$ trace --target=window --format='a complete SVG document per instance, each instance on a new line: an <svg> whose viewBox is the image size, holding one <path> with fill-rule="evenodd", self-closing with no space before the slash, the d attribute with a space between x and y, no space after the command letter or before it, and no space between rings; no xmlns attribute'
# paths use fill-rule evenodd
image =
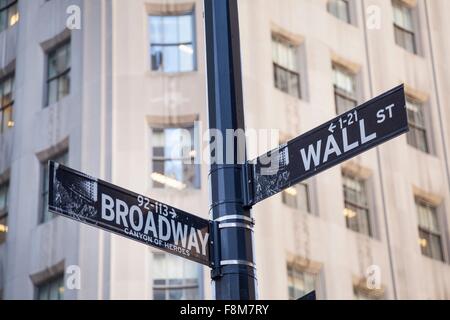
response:
<svg viewBox="0 0 450 320"><path fill-rule="evenodd" d="M333 63L333 78L335 101L336 113L341 114L348 111L357 106L356 89L355 76L345 69Z"/></svg>
<svg viewBox="0 0 450 320"><path fill-rule="evenodd" d="M195 300L201 298L199 280L201 273L201 269L197 264L176 256L170 254L160 253L153 253L153 296L154 300Z"/></svg>
<svg viewBox="0 0 450 320"><path fill-rule="evenodd" d="M6 240L6 235L8 231L8 225L7 221L8 211L8 195L9 187L8 183L4 183L0 185L0 244L4 243Z"/></svg>
<svg viewBox="0 0 450 320"><path fill-rule="evenodd" d="M152 135L153 153L151 178L153 181L153 188L160 188L169 187L181 190L187 188L200 189L200 165L194 163L197 152L195 147L194 138L194 127L189 128L152 128Z"/></svg>
<svg viewBox="0 0 450 320"><path fill-rule="evenodd" d="M350 23L350 10L349 1L347 0L329 0L327 4L327 8L328 12L335 16L337 18L348 23Z"/></svg>
<svg viewBox="0 0 450 320"><path fill-rule="evenodd" d="M296 185L286 189L282 193L282 202L288 206L295 209L299 208L303 211L307 212L311 212L310 204L309 189L309 185L306 183L300 183Z"/></svg>
<svg viewBox="0 0 450 320"><path fill-rule="evenodd" d="M13 95L14 89L14 77L12 74L3 78L0 82L0 133L4 132L9 128L14 127L13 115L13 111L14 99Z"/></svg>
<svg viewBox="0 0 450 320"><path fill-rule="evenodd" d="M395 39L396 44L402 47L413 54L417 52L413 21L412 13L412 9L398 0L394 0L393 3L394 27L394 31Z"/></svg>
<svg viewBox="0 0 450 320"><path fill-rule="evenodd" d="M42 283L36 286L36 300L62 300L64 293L64 275L62 274Z"/></svg>
<svg viewBox="0 0 450 320"><path fill-rule="evenodd" d="M291 43L280 36L272 35L272 53L274 72L274 79L275 87L280 90L293 96L300 98L301 94L298 54L298 46Z"/></svg>
<svg viewBox="0 0 450 320"><path fill-rule="evenodd" d="M370 236L372 236L372 232L370 222L369 210L367 198L365 181L343 173L344 208L344 213L347 228L360 233Z"/></svg>
<svg viewBox="0 0 450 320"><path fill-rule="evenodd" d="M292 265L288 264L287 268L288 280L288 295L290 300L295 300L300 298L312 291L316 290L317 280L317 275L313 273L307 272L303 270Z"/></svg>
<svg viewBox="0 0 450 320"><path fill-rule="evenodd" d="M48 210L49 183L48 178L49 173L48 172L48 162L44 161L41 165L41 173L42 175L41 179L42 183L41 190L41 215L39 221L40 223L44 223L51 220L54 216L54 214ZM61 164L66 165L68 161L68 153L67 151L57 156L52 159L47 160L53 160Z"/></svg>
<svg viewBox="0 0 450 320"><path fill-rule="evenodd" d="M423 105L410 99L407 99L407 106L408 122L410 130L407 134L407 140L408 144L426 153L429 153L429 143L428 145L425 117L423 110Z"/></svg>
<svg viewBox="0 0 450 320"><path fill-rule="evenodd" d="M47 66L47 97L46 106L50 105L58 101L70 93L70 83L71 59L70 40L67 40L48 53Z"/></svg>
<svg viewBox="0 0 450 320"><path fill-rule="evenodd" d="M444 261L442 243L437 212L437 208L429 203L421 199L417 198L415 202L418 218L419 239L419 243L421 250L422 254L429 257L437 260Z"/></svg>
<svg viewBox="0 0 450 320"><path fill-rule="evenodd" d="M18 5L18 0L0 0L0 32L14 25L18 22L19 18L18 8L17 3Z"/></svg>
<svg viewBox="0 0 450 320"><path fill-rule="evenodd" d="M194 37L195 33L194 26L194 16L193 12L177 15L149 15L149 26L151 58L151 67L153 71L159 71L168 73L181 72L186 72L195 70L195 52Z"/></svg>

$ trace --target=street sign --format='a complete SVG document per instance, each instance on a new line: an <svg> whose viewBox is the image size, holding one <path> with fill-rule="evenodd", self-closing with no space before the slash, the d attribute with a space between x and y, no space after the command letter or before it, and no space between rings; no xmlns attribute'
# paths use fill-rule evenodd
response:
<svg viewBox="0 0 450 320"><path fill-rule="evenodd" d="M250 174L254 176L250 180L253 196L250 200L250 206L314 175L408 131L407 115L405 101L404 87L401 85L361 105L308 132L265 154L250 162Z"/></svg>
<svg viewBox="0 0 450 320"><path fill-rule="evenodd" d="M117 234L125 237L208 266L210 265L210 225L209 221L136 193L124 189L74 170L54 162L49 161L49 197L48 202L49 210L55 213Z"/></svg>

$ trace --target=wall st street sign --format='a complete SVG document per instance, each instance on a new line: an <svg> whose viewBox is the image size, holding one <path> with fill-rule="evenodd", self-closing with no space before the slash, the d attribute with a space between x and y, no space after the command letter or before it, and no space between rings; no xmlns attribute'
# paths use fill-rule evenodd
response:
<svg viewBox="0 0 450 320"><path fill-rule="evenodd" d="M49 161L49 210L58 214L111 232L139 242L217 269L225 262L221 260L218 245L227 248L229 244L216 233L217 241L211 242L211 231L221 229L220 220L210 221L87 175L54 162ZM408 127L403 84L361 105L261 156L255 160L248 162L243 179L250 185L248 207L297 183L408 131ZM235 226L239 228L251 226L234 222L222 224L223 227ZM240 215L231 215L224 218L241 219ZM212 258L212 253L217 251L216 256ZM228 263L236 260L224 260Z"/></svg>
<svg viewBox="0 0 450 320"><path fill-rule="evenodd" d="M49 210L55 213L117 234L160 249L208 266L210 265L210 225L209 221L149 198L124 189L53 162L49 161Z"/></svg>
<svg viewBox="0 0 450 320"><path fill-rule="evenodd" d="M254 176L249 180L253 181L251 188L253 198L249 200L254 204L295 184L393 138L408 131L407 113L405 103L404 87L401 85L349 111L265 154L250 162L250 174Z"/></svg>

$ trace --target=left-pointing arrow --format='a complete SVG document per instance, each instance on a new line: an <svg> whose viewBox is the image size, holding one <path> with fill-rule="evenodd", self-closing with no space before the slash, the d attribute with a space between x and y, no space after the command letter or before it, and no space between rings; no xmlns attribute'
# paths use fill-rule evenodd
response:
<svg viewBox="0 0 450 320"><path fill-rule="evenodd" d="M332 122L330 125L328 130L332 133L334 133L334 129L336 128L336 125Z"/></svg>

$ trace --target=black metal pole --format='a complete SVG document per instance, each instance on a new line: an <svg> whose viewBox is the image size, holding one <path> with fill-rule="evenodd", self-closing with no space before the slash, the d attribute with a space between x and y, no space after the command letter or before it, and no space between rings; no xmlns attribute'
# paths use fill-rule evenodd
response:
<svg viewBox="0 0 450 320"><path fill-rule="evenodd" d="M222 145L217 144L216 154L222 152L224 163L212 163L209 174L211 198L210 210L215 231L213 247L214 263L212 271L212 279L216 299L223 300L256 300L256 274L253 256L253 220L250 213L250 207L245 207L248 191L246 178L245 151L239 150L236 138L231 149L226 148L227 129L244 129L244 123L238 17L237 0L204 0L205 27L207 58L207 73L209 124L210 129L217 129L222 135L224 141ZM233 159L232 163L225 163L225 159Z"/></svg>

